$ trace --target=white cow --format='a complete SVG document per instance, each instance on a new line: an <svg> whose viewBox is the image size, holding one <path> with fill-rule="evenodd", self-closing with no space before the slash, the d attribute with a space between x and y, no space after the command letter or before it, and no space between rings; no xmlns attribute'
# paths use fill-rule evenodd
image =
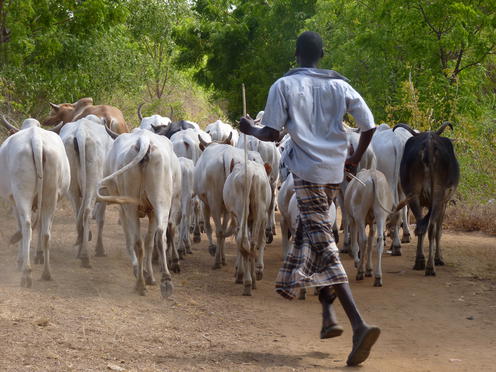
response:
<svg viewBox="0 0 496 372"><path fill-rule="evenodd" d="M83 267L90 267L88 248L88 242L90 238L90 218L96 202L96 188L98 183L103 177L104 162L112 146L113 140L106 131L103 119L91 115L74 122L66 124L60 131L60 136L64 144L70 165L71 181L69 192L76 216L78 257ZM96 208L97 232L96 256L105 256L102 239L105 209L105 203L98 203Z"/></svg>
<svg viewBox="0 0 496 372"><path fill-rule="evenodd" d="M400 164L406 141L412 136L408 131L403 128L398 128L395 132L385 124L381 124L377 129L371 141L371 145L377 158L377 169L383 173L389 184L393 197L393 203L398 204L401 199L404 199L404 194L401 189L399 175ZM400 220L399 218L392 222L392 244L391 248L393 256L401 255L401 245L399 235ZM401 242L406 243L410 242L410 234L407 213L407 207L402 209L403 231Z"/></svg>
<svg viewBox="0 0 496 372"><path fill-rule="evenodd" d="M30 253L30 248L33 228L39 223L39 235L37 253L38 262L44 261L43 280L51 280L49 247L50 233L57 201L68 192L70 181L70 175L69 162L62 141L57 134L40 128L40 123L34 119L26 119L22 125L21 130L9 125L11 132L17 132L6 139L0 147L0 196L11 202L17 219L20 232L14 234L11 244L22 238L18 259L18 264L22 272L21 286L30 288L32 284Z"/></svg>
<svg viewBox="0 0 496 372"><path fill-rule="evenodd" d="M211 136L207 133L201 130L195 130L191 128L179 131L172 135L170 139L172 143L175 152L178 157L184 157L192 160L195 165L202 152L200 145L200 137L206 142L210 143L212 140Z"/></svg>
<svg viewBox="0 0 496 372"><path fill-rule="evenodd" d="M344 242L342 252L349 252L351 241L348 217L348 214L344 205L344 196L348 183L347 177L345 176L340 186L340 190L337 197L337 200L342 212L342 223L344 234ZM357 171L364 169L375 169L377 165L376 156L371 146L368 146L362 157L360 162L357 167ZM345 129L347 132L348 150L351 155L358 147L360 137L360 133L344 124Z"/></svg>
<svg viewBox="0 0 496 372"><path fill-rule="evenodd" d="M152 251L155 243L160 255L162 273L161 284L161 292L164 297L170 296L173 289L170 272L168 268L166 251L170 250L175 251L174 234L175 227L171 223L180 212L181 190L181 171L179 161L173 151L172 143L167 138L154 134L148 130L136 129L131 133L121 135L117 137L107 158L104 172L106 176L101 182L98 188L98 198L104 202L121 204L120 217L126 239L126 244L128 252L131 257L134 271L137 277L136 288L139 294L144 295L146 290L145 285L145 272L147 285L155 283L152 265ZM148 230L145 240L145 253L140 233L140 217L148 216L149 221ZM172 268L178 270L177 257L173 257ZM146 261L146 272L143 266Z"/></svg>
<svg viewBox="0 0 496 372"><path fill-rule="evenodd" d="M239 134L237 130L236 130L229 124L225 123L218 119L217 121L208 125L205 130L211 137L213 141L220 142L225 141L231 134L231 138L230 145L236 146L239 138Z"/></svg>
<svg viewBox="0 0 496 372"><path fill-rule="evenodd" d="M226 180L223 190L223 200L227 210L236 222L237 227L236 241L238 252L238 260L236 270L236 281L244 284L243 296L251 296L252 290L256 288L256 280L262 280L264 266L263 259L265 244L265 230L267 225L271 199L271 189L268 177L271 171L270 166L266 163L265 167L253 161L235 163L233 158L230 165L231 171Z"/></svg>
<svg viewBox="0 0 496 372"><path fill-rule="evenodd" d="M382 286L382 268L381 261L384 248L384 231L386 227L386 220L388 217L397 218L399 208L405 205L406 201L401 202L399 205L394 203L392 193L386 178L382 172L374 169L360 171L356 176L361 182L355 179L350 182L346 190L345 197L345 208L349 214L350 220L352 240L351 250L355 261L355 266L358 267L357 280L363 280L364 276L372 276L372 265L371 261L372 249L371 247L374 239L375 232L377 231L377 241L376 245L377 259L374 272L375 277L374 286ZM367 241L365 227L369 225L369 235ZM365 269L365 262L368 263Z"/></svg>
<svg viewBox="0 0 496 372"><path fill-rule="evenodd" d="M259 153L263 161L271 166L271 171L269 175L269 180L271 188L271 201L269 211L269 218L266 231L267 243L271 243L275 234L275 218L276 196L277 185L279 176L279 166L281 157L280 153L275 144L276 143L261 141L253 136L242 135L238 141L237 147L243 150L245 138L247 143L247 149L251 151L255 151Z"/></svg>
<svg viewBox="0 0 496 372"><path fill-rule="evenodd" d="M228 226L230 219L223 200L223 192L224 184L230 172L230 166L232 159L236 163L244 161L244 154L242 150L233 147L227 144L220 144L213 142L207 146L200 157L195 167L194 182L194 193L199 197L203 204L203 208L205 228L209 242L209 253L216 258L213 268L217 269L226 264L224 249L224 243L226 236L230 236L230 230ZM210 217L213 218L216 228L216 235L217 245L213 244L212 233L212 228L210 222Z"/></svg>

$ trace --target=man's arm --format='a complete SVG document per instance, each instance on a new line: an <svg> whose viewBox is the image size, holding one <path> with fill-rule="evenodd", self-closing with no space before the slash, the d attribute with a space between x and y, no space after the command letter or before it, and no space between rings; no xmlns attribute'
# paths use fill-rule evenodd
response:
<svg viewBox="0 0 496 372"><path fill-rule="evenodd" d="M370 143L372 138L375 131L375 127L369 130L361 133L358 146L352 155L346 159L345 164L345 168L352 173L356 173L356 169L363 155Z"/></svg>
<svg viewBox="0 0 496 372"><path fill-rule="evenodd" d="M262 128L255 126L253 119L249 116L243 117L240 120L239 128L242 133L253 136L257 138L262 141L272 142L276 142L280 139L280 134L277 130L267 127L262 127Z"/></svg>

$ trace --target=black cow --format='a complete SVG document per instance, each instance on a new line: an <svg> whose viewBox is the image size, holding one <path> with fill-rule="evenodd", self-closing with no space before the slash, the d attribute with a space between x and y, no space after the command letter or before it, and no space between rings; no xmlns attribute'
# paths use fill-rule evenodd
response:
<svg viewBox="0 0 496 372"><path fill-rule="evenodd" d="M414 270L425 270L425 276L435 276L434 265L444 265L440 243L443 220L447 203L453 195L459 182L459 165L455 155L451 140L440 136L447 126L453 127L450 123L446 122L436 131L429 131L418 134L405 124L398 124L393 130L398 127L402 127L410 131L413 135L406 143L400 166L400 182L404 192L410 199L409 206L416 219L415 233L418 237L417 249ZM429 257L426 265L423 250L423 239L427 230L429 241ZM427 215L423 216L423 207L428 209ZM435 260L433 254L435 247Z"/></svg>
<svg viewBox="0 0 496 372"><path fill-rule="evenodd" d="M185 120L179 120L181 121L171 123L167 126L162 126L156 127L152 125L152 127L154 130L156 134L162 135L171 138L172 135L182 130L191 129L195 129L195 125L190 122Z"/></svg>

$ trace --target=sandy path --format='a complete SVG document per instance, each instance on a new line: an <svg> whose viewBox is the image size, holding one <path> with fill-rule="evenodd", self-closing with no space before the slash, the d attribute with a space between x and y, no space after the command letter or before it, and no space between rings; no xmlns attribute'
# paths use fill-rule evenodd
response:
<svg viewBox="0 0 496 372"><path fill-rule="evenodd" d="M212 259L207 253L205 239L194 247L194 254L181 263L182 273L174 275L175 293L171 300L161 300L159 288L150 287L146 297L139 297L133 291L134 279L124 245L124 239L113 207L107 221L104 243L108 251L108 258L92 258L93 270L79 268L72 245L75 240L73 219L68 208L58 212L52 237L52 282L40 282L41 266L34 266L34 288L27 290L19 287L20 275L15 269L15 248L5 244L15 226L2 212L0 244L0 371L37 370L84 371L118 369L141 371L186 370L353 370L344 366L351 344L351 330L339 305L338 313L346 332L339 339L319 340L320 307L316 298L310 295L306 301L285 301L274 293L273 284L280 261L280 236L267 248L264 278L251 298L241 296L242 287L233 283L234 243L228 242L228 266L216 271L211 270ZM359 306L367 321L382 327L383 333L370 358L363 367L355 368L364 371L496 371L496 283L459 277L461 272L450 266L438 268L438 277L424 277L422 272L413 271L414 244L404 245L402 257L383 256L384 288L373 288L371 278L359 283L354 280L354 269L348 256L342 256ZM464 248L473 253L496 251L496 238L477 234L447 233L443 236L446 260L450 262L451 247Z"/></svg>

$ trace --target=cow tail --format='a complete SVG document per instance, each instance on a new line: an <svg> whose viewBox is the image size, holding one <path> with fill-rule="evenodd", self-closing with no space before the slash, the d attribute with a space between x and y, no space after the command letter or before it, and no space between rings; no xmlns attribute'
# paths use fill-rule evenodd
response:
<svg viewBox="0 0 496 372"><path fill-rule="evenodd" d="M397 147L395 142L395 145L393 146L394 150L394 161L393 182L393 202L396 204L400 203L399 202L399 194L398 190L399 184L399 172L400 164L398 164L398 158L399 156Z"/></svg>
<svg viewBox="0 0 496 372"><path fill-rule="evenodd" d="M371 177L373 192L374 197L377 201L379 205L386 213L391 214L395 212L395 208L392 209L394 210L391 210L385 207L382 202L380 197L377 194L377 181L375 172L372 171L371 173Z"/></svg>
<svg viewBox="0 0 496 372"><path fill-rule="evenodd" d="M31 141L32 150L36 176L36 183L37 205L37 211L36 218L33 224L33 227L37 225L37 221L41 213L42 204L43 186L44 177L43 164L43 145L42 140L39 134L39 131L35 129L32 136Z"/></svg>
<svg viewBox="0 0 496 372"><path fill-rule="evenodd" d="M74 144L75 150L78 155L79 164L79 168L80 174L79 173L80 180L81 194L83 198L86 196L87 177L86 160L86 133L83 126L78 126L74 140Z"/></svg>
<svg viewBox="0 0 496 372"><path fill-rule="evenodd" d="M124 173L144 160L148 154L151 146L150 139L148 136L140 136L136 144L139 149L137 155L127 164L110 175L101 180L97 188L97 199L108 203L127 204L139 204L139 201L134 198L126 196L122 196L102 195L100 192L101 189L106 187L108 183L120 175Z"/></svg>
<svg viewBox="0 0 496 372"><path fill-rule="evenodd" d="M243 256L247 257L251 254L250 243L248 235L248 226L249 204L249 198L251 190L252 181L252 177L249 177L246 166L243 178L244 190L245 194L243 196L243 206L242 211L240 231L241 237L240 252Z"/></svg>

